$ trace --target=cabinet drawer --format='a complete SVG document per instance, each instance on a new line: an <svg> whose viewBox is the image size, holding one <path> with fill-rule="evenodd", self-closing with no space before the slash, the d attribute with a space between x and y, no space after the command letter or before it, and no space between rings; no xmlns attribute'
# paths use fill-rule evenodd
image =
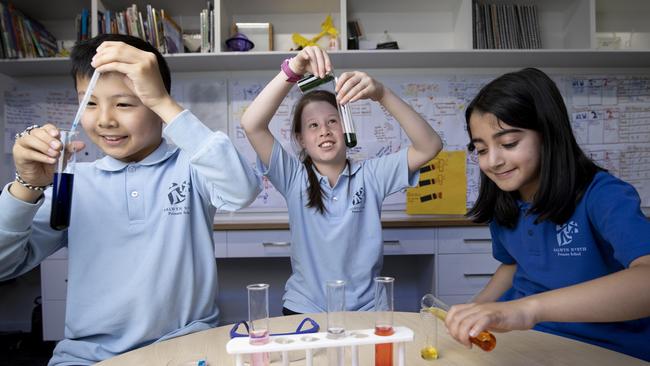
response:
<svg viewBox="0 0 650 366"><path fill-rule="evenodd" d="M438 253L491 253L492 249L490 232L488 227L468 227L464 228L440 228L438 231Z"/></svg>
<svg viewBox="0 0 650 366"><path fill-rule="evenodd" d="M214 231L213 234L214 249L216 258L227 258L227 236L225 231Z"/></svg>
<svg viewBox="0 0 650 366"><path fill-rule="evenodd" d="M228 257L232 258L241 257L267 257L290 256L290 232L287 230L258 230L254 231L227 231Z"/></svg>
<svg viewBox="0 0 650 366"><path fill-rule="evenodd" d="M384 244L384 255L390 255L417 254L433 254L435 247L435 229L431 228L424 228L422 229L385 229L382 231Z"/></svg>
<svg viewBox="0 0 650 366"><path fill-rule="evenodd" d="M500 264L489 254L447 254L438 256L438 295L473 295L480 291L487 283L492 275Z"/></svg>
<svg viewBox="0 0 650 366"><path fill-rule="evenodd" d="M43 319L43 340L60 340L64 338L66 300L52 300L50 301L43 301L42 309L43 311L42 315Z"/></svg>
<svg viewBox="0 0 650 366"><path fill-rule="evenodd" d="M52 260L47 259L41 263L41 282L43 301L54 300L65 300L67 296L67 276L68 270L67 265L68 261L60 259Z"/></svg>

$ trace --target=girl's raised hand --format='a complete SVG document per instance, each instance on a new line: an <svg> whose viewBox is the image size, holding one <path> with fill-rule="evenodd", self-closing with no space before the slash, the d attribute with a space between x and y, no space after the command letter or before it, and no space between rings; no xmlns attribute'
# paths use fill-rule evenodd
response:
<svg viewBox="0 0 650 366"><path fill-rule="evenodd" d="M315 46L308 46L302 50L294 57L290 61L289 66L296 74L301 75L306 73L310 73L321 78L325 77L326 74L332 70L331 62L327 53L319 47Z"/></svg>
<svg viewBox="0 0 650 366"><path fill-rule="evenodd" d="M374 101L380 101L384 94L384 86L379 82L364 72L356 71L351 72L344 72L339 78L336 86L337 98L340 104L344 104L362 99L370 99Z"/></svg>
<svg viewBox="0 0 650 366"><path fill-rule="evenodd" d="M452 306L447 315L445 321L449 334L459 342L470 348L471 348L470 337L476 337L481 331L488 330L492 330L498 332L503 332L513 330L525 330L530 329L537 323L532 305L526 299L514 300L515 301L476 304L472 303Z"/></svg>

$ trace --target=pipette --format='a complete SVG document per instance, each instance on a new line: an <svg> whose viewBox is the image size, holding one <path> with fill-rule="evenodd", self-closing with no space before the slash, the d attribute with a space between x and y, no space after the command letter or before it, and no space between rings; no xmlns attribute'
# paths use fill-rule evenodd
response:
<svg viewBox="0 0 650 366"><path fill-rule="evenodd" d="M71 127L70 131L72 134L75 130L80 119L83 114L91 96L97 82L101 74L95 69L82 99L80 103L76 114Z"/></svg>
<svg viewBox="0 0 650 366"><path fill-rule="evenodd" d="M432 295L430 294L425 294L421 300L421 305L422 309L428 309L434 316L443 321L446 319L446 315L450 307ZM475 337L470 337L470 342L476 345L483 350L488 352L494 349L496 345L496 339L494 335L488 331L482 331Z"/></svg>

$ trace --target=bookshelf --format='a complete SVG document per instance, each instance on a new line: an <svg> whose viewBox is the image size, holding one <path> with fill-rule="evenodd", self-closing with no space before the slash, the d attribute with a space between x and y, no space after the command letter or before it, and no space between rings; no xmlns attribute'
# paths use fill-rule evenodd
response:
<svg viewBox="0 0 650 366"><path fill-rule="evenodd" d="M472 50L472 0L442 0L438 1L418 0L325 0L318 2L307 2L299 0L215 0L215 11L218 18L216 40L221 45L229 37L231 24L235 22L268 22L273 23L275 51L255 52L225 52L222 45L215 53L167 55L169 63L175 72L213 71L241 71L275 69L281 61L292 53L287 50L292 46L290 36L295 31L309 38L317 33L326 15L331 14L340 33L341 50L332 52L333 61L342 68L457 68L537 66L542 67L578 67L645 68L650 64L650 24L644 21L650 14L650 3L640 0L535 0L493 1L497 3L513 3L537 6L543 49L531 50ZM122 10L134 3L141 9L150 4L171 14L178 24L188 30L197 30L200 10L205 7L205 0L185 0L181 2L173 0L63 0L56 3L45 3L35 0L22 0L19 8L45 25L59 39L75 39L74 17L84 7L92 9L91 16L106 9ZM60 75L68 72L68 62L62 58L12 59L0 60L0 73L10 77ZM377 43L381 38L385 29L399 45L401 50L347 50L347 25L347 20L358 20L369 43ZM600 39L614 36L621 38L620 49L598 49Z"/></svg>

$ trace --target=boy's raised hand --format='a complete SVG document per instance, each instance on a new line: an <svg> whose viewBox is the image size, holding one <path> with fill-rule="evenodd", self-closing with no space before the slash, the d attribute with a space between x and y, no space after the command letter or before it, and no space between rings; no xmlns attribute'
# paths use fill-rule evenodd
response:
<svg viewBox="0 0 650 366"><path fill-rule="evenodd" d="M310 73L321 78L323 78L326 74L332 70L331 62L327 53L319 47L315 46L308 46L302 50L294 57L290 61L289 66L296 74L301 75L306 73Z"/></svg>
<svg viewBox="0 0 650 366"><path fill-rule="evenodd" d="M111 72L117 72L125 75L124 82L142 102L146 106L158 114L167 122L177 115L182 109L171 97L166 89L160 73L156 55L139 49L122 42L106 41L99 46L91 64L98 71L102 73ZM165 108L174 108L171 111Z"/></svg>
<svg viewBox="0 0 650 366"><path fill-rule="evenodd" d="M384 86L379 82L364 72L356 71L351 72L344 72L339 78L336 86L337 98L340 104L344 104L362 99L370 99L374 101L380 101L384 94Z"/></svg>

